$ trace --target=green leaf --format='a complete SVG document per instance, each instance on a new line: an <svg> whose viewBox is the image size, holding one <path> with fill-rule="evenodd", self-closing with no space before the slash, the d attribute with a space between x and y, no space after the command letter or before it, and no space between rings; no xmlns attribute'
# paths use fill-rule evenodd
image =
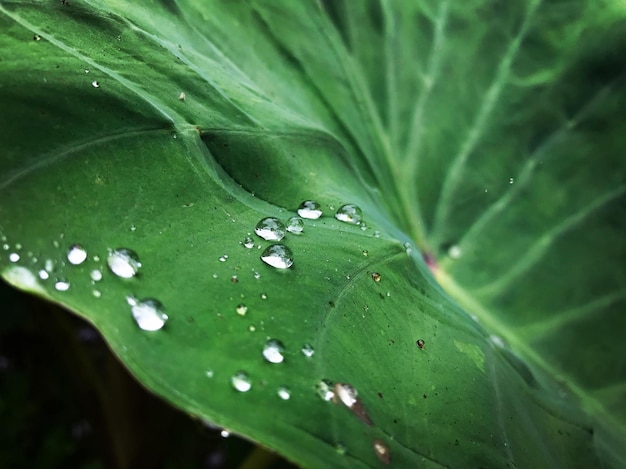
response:
<svg viewBox="0 0 626 469"><path fill-rule="evenodd" d="M624 161L626 8L619 0L555 2L546 0L251 2L157 1L153 2L90 1L80 2L0 2L0 183L1 273L7 282L65 306L95 324L123 362L146 387L189 413L250 438L307 467L377 467L388 462L397 467L522 467L623 466L626 462L626 362L623 358L625 283L626 166ZM325 216L305 221L303 234L288 233L283 242L293 253L293 267L282 270L264 264L259 256L271 244L252 233L264 217L290 218L303 200L319 201ZM150 297L162 303L170 319L160 331L142 331L131 316L132 303ZM136 251L141 264L137 277L120 279L107 266L107 255L116 247ZM321 399L316 387L322 379L337 384L336 395L355 387L359 400L350 407ZM343 223L332 216L344 204L358 204L364 217L361 225ZM281 364L264 360L263 349L271 338L283 344ZM237 392L230 379L242 370L250 378L251 390ZM89 254L84 262L73 266L66 254L77 243ZM300 351L306 343L316 351L310 358ZM289 400L278 396L283 386L289 388Z"/></svg>

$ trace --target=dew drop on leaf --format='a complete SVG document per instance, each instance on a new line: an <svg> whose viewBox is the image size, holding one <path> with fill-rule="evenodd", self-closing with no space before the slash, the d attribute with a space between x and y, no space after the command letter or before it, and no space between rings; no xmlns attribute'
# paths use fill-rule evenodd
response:
<svg viewBox="0 0 626 469"><path fill-rule="evenodd" d="M284 362L284 354L283 356L284 349L284 345L280 341L275 339L270 339L265 345L263 349L263 356L268 362L276 364Z"/></svg>
<svg viewBox="0 0 626 469"><path fill-rule="evenodd" d="M345 204L338 209L335 215L335 218L340 221L351 224L359 225L362 221L362 212L360 208L356 205L352 204Z"/></svg>
<svg viewBox="0 0 626 469"><path fill-rule="evenodd" d="M321 381L317 383L316 387L316 391L319 397L325 401L329 401L334 398L334 394L332 382L326 379L322 379Z"/></svg>
<svg viewBox="0 0 626 469"><path fill-rule="evenodd" d="M454 245L450 246L447 252L448 256L452 259L458 259L462 256L462 252L461 248L457 245Z"/></svg>
<svg viewBox="0 0 626 469"><path fill-rule="evenodd" d="M69 290L70 286L70 282L63 278L60 278L55 281L54 288L58 291L65 291Z"/></svg>
<svg viewBox="0 0 626 469"><path fill-rule="evenodd" d="M117 276L123 278L132 278L137 274L142 265L136 253L130 249L122 248L109 251L107 259L107 263L111 271Z"/></svg>
<svg viewBox="0 0 626 469"><path fill-rule="evenodd" d="M267 264L278 269L287 269L293 265L293 253L287 246L280 244L274 244L264 250L261 256L261 260Z"/></svg>
<svg viewBox="0 0 626 469"><path fill-rule="evenodd" d="M96 289L95 289L91 291L93 292L92 293L95 298L100 298L102 293L100 293L102 292Z"/></svg>
<svg viewBox="0 0 626 469"><path fill-rule="evenodd" d="M425 345L425 344L424 340L420 339L419 338L416 342L416 345L421 349L423 349Z"/></svg>
<svg viewBox="0 0 626 469"><path fill-rule="evenodd" d="M317 219L321 217L322 213L321 206L318 202L311 200L306 200L301 203L297 211L298 215L303 218L310 219Z"/></svg>
<svg viewBox="0 0 626 469"><path fill-rule="evenodd" d="M304 356L308 358L312 357L314 355L315 351L312 345L308 343L305 343L302 348L301 351Z"/></svg>
<svg viewBox="0 0 626 469"><path fill-rule="evenodd" d="M357 396L358 394L355 388L349 384L337 383L334 388L334 393L335 397L339 399L342 403L348 407L352 407L357 401Z"/></svg>
<svg viewBox="0 0 626 469"><path fill-rule="evenodd" d="M283 239L286 233L286 229L284 225L281 221L276 218L272 217L267 217L260 220L257 224L255 228L255 232L257 235L265 240L272 241L279 241Z"/></svg>
<svg viewBox="0 0 626 469"><path fill-rule="evenodd" d="M336 452L340 455L345 455L347 451L346 447L342 444L341 443L337 443L335 446L335 448Z"/></svg>
<svg viewBox="0 0 626 469"><path fill-rule="evenodd" d="M278 389L277 393L279 397L283 400L289 400L291 396L291 391L286 386L282 386Z"/></svg>
<svg viewBox="0 0 626 469"><path fill-rule="evenodd" d="M377 272L373 272L371 275L372 279L376 282L380 282L382 277L381 277L380 273Z"/></svg>
<svg viewBox="0 0 626 469"><path fill-rule="evenodd" d="M300 234L303 232L304 226L304 221L299 217L294 217L296 216L289 218L287 221L286 229L291 233L296 234Z"/></svg>
<svg viewBox="0 0 626 469"><path fill-rule="evenodd" d="M75 265L79 265L83 263L87 258L87 252L82 246L78 244L73 244L69 249L67 253L67 259L70 264Z"/></svg>
<svg viewBox="0 0 626 469"><path fill-rule="evenodd" d="M97 282L101 280L102 280L103 276L101 271L97 269L95 269L90 272L90 278L91 278L93 282Z"/></svg>
<svg viewBox="0 0 626 469"><path fill-rule="evenodd" d="M248 307L244 304L239 304L236 308L236 313L241 316L245 316L248 310Z"/></svg>
<svg viewBox="0 0 626 469"><path fill-rule="evenodd" d="M131 312L133 317L139 328L145 331L155 331L160 330L164 326L168 319L168 317L165 313L165 308L158 300L149 298L138 301L132 297L128 297L127 300L131 307Z"/></svg>
<svg viewBox="0 0 626 469"><path fill-rule="evenodd" d="M243 243L242 243L244 247L248 249L252 249L254 246L254 241L250 236L246 236L248 237L244 238Z"/></svg>
<svg viewBox="0 0 626 469"><path fill-rule="evenodd" d="M251 381L247 373L243 371L239 371L231 377L231 383L234 389L240 392L246 392L250 390L252 386Z"/></svg>
<svg viewBox="0 0 626 469"><path fill-rule="evenodd" d="M9 254L9 261L13 263L18 262L20 259L20 254L16 252L13 252Z"/></svg>
<svg viewBox="0 0 626 469"><path fill-rule="evenodd" d="M100 86L99 82L95 80L93 81L92 82L92 86L95 88L99 88Z"/></svg>
<svg viewBox="0 0 626 469"><path fill-rule="evenodd" d="M391 458L390 452L388 447L382 440L376 439L373 443L373 447L375 454L379 460L385 464L390 464Z"/></svg>
<svg viewBox="0 0 626 469"><path fill-rule="evenodd" d="M41 280L47 280L49 277L49 273L47 270L43 269L41 269L40 271L39 269L38 275Z"/></svg>

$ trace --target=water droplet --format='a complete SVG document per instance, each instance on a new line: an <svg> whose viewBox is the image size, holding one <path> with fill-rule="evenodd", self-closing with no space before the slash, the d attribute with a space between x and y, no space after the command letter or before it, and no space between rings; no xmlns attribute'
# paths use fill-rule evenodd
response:
<svg viewBox="0 0 626 469"><path fill-rule="evenodd" d="M375 238L380 238L381 233L379 232L381 231L375 231L373 234Z"/></svg>
<svg viewBox="0 0 626 469"><path fill-rule="evenodd" d="M492 343L499 348L505 348L505 343L502 337L493 334L489 336L489 338Z"/></svg>
<svg viewBox="0 0 626 469"><path fill-rule="evenodd" d="M312 345L308 343L305 343L302 348L301 351L305 357L309 358L313 356L315 352L315 351Z"/></svg>
<svg viewBox="0 0 626 469"><path fill-rule="evenodd" d="M214 374L214 371L212 370L207 370L205 373L205 375L209 378L213 378Z"/></svg>
<svg viewBox="0 0 626 469"><path fill-rule="evenodd" d="M335 446L335 448L336 452L340 455L345 455L347 451L346 447L342 444L341 443L337 443Z"/></svg>
<svg viewBox="0 0 626 469"><path fill-rule="evenodd" d="M238 283L238 276L236 275L232 275L231 278L231 282L234 283Z"/></svg>
<svg viewBox="0 0 626 469"><path fill-rule="evenodd" d="M420 339L419 338L416 342L416 345L421 349L423 349L425 345L425 344L424 340Z"/></svg>
<svg viewBox="0 0 626 469"><path fill-rule="evenodd" d="M363 256L367 257L369 254L368 250L363 250L362 253Z"/></svg>
<svg viewBox="0 0 626 469"><path fill-rule="evenodd" d="M293 254L287 246L280 244L274 244L264 250L261 256L261 260L267 264L278 269L287 269L293 265Z"/></svg>
<svg viewBox="0 0 626 469"><path fill-rule="evenodd" d="M41 280L47 280L49 277L49 273L45 269L41 269L40 271L39 269L38 275Z"/></svg>
<svg viewBox="0 0 626 469"><path fill-rule="evenodd" d="M251 324L251 325L248 326L248 331L253 332L257 331L255 326Z"/></svg>
<svg viewBox="0 0 626 469"><path fill-rule="evenodd" d="M229 431L225 429L220 432L220 436L223 438L228 438L230 436L230 432Z"/></svg>
<svg viewBox="0 0 626 469"><path fill-rule="evenodd" d="M137 228L136 227L133 223L129 228L131 232L135 232Z"/></svg>
<svg viewBox="0 0 626 469"><path fill-rule="evenodd" d="M100 298L102 293L99 290L95 289L92 292L93 296L97 298Z"/></svg>
<svg viewBox="0 0 626 469"><path fill-rule="evenodd" d="M267 295L265 293L261 293L260 296L260 298L264 300L267 299Z"/></svg>
<svg viewBox="0 0 626 469"><path fill-rule="evenodd" d="M279 397L283 400L289 400L291 396L291 391L286 386L282 386L278 389L277 393Z"/></svg>
<svg viewBox="0 0 626 469"><path fill-rule="evenodd" d="M89 73L89 69L86 69L85 67L84 72L86 74L88 74Z"/></svg>
<svg viewBox="0 0 626 469"><path fill-rule="evenodd" d="M186 94L185 93L181 91L178 97L179 100L184 101L185 101L186 97Z"/></svg>
<svg viewBox="0 0 626 469"><path fill-rule="evenodd" d="M57 279L54 285L54 288L58 291L65 291L69 290L70 286L70 282L63 278L58 278L60 279Z"/></svg>
<svg viewBox="0 0 626 469"><path fill-rule="evenodd" d="M9 261L14 263L19 261L20 260L20 256L19 253L15 252L9 254Z"/></svg>
<svg viewBox="0 0 626 469"><path fill-rule="evenodd" d="M514 178L510 178L509 180L509 184L513 184L514 182Z"/></svg>
<svg viewBox="0 0 626 469"><path fill-rule="evenodd" d="M222 262L226 262L227 258L228 260L228 255L225 254L220 257L219 256L219 261Z"/></svg>
<svg viewBox="0 0 626 469"><path fill-rule="evenodd" d="M358 393L354 387L348 384L341 383L337 383L334 388L334 395L346 406L351 408L357 401Z"/></svg>
<svg viewBox="0 0 626 469"><path fill-rule="evenodd" d="M110 269L116 276L124 278L131 278L136 275L139 269L142 265L136 253L130 249L122 248L109 251L107 262Z"/></svg>
<svg viewBox="0 0 626 469"><path fill-rule="evenodd" d="M380 282L381 281L381 277L380 273L376 272L372 272L371 276L374 281L376 282Z"/></svg>
<svg viewBox="0 0 626 469"><path fill-rule="evenodd" d="M248 307L244 304L239 304L236 308L236 310L237 314L241 316L245 316L248 310Z"/></svg>
<svg viewBox="0 0 626 469"><path fill-rule="evenodd" d="M359 225L362 221L362 213L361 209L357 206L353 204L345 204L338 209L335 215L335 218L340 221L352 224Z"/></svg>
<svg viewBox="0 0 626 469"><path fill-rule="evenodd" d="M4 249L2 250L8 251L10 247L10 245L6 243L4 244L3 244L2 248Z"/></svg>
<svg viewBox="0 0 626 469"><path fill-rule="evenodd" d="M287 221L286 229L291 233L296 234L300 234L303 232L304 228L304 222L302 218L294 216L294 217L289 218Z"/></svg>
<svg viewBox="0 0 626 469"><path fill-rule="evenodd" d="M20 243L16 243L15 245L15 249L17 250L21 250L22 249L22 245Z"/></svg>
<svg viewBox="0 0 626 469"><path fill-rule="evenodd" d="M92 80L92 86L95 88L99 88L100 85L98 81L94 80L93 82Z"/></svg>
<svg viewBox="0 0 626 469"><path fill-rule="evenodd" d="M246 372L240 371L236 373L231 377L231 383L235 390L242 392L246 392L250 390L252 386L251 380Z"/></svg>
<svg viewBox="0 0 626 469"><path fill-rule="evenodd" d="M298 215L303 218L310 219L316 219L320 218L322 214L321 205L315 201L311 200L306 200L301 203L297 211Z"/></svg>
<svg viewBox="0 0 626 469"><path fill-rule="evenodd" d="M69 249L67 253L67 259L70 264L79 265L83 263L87 258L87 252L82 246L78 244L73 244Z"/></svg>
<svg viewBox="0 0 626 469"><path fill-rule="evenodd" d="M254 240L249 236L247 236L243 241L243 246L248 249L252 249L254 246Z"/></svg>
<svg viewBox="0 0 626 469"><path fill-rule="evenodd" d="M388 446L382 441L378 439L373 441L373 448L376 455L379 460L385 464L390 464L391 458L390 452Z"/></svg>
<svg viewBox="0 0 626 469"><path fill-rule="evenodd" d="M256 280L257 279L261 278L261 276L259 272L258 271L254 271L253 276Z"/></svg>
<svg viewBox="0 0 626 469"><path fill-rule="evenodd" d="M265 240L274 241L279 241L284 238L286 229L282 222L276 218L272 217L266 217L258 222L255 228L255 232L257 235Z"/></svg>
<svg viewBox="0 0 626 469"><path fill-rule="evenodd" d="M157 300L149 298L138 301L134 298L130 297L126 298L131 306L132 315L140 329L147 331L155 331L160 330L164 326L168 319L163 305Z"/></svg>
<svg viewBox="0 0 626 469"><path fill-rule="evenodd" d="M41 36L38 34L34 34L33 39L35 41L39 41L41 40Z"/></svg>
<svg viewBox="0 0 626 469"><path fill-rule="evenodd" d="M97 269L95 269L90 272L90 276L93 281L96 282L100 281L103 277L103 275L101 271Z"/></svg>
<svg viewBox="0 0 626 469"><path fill-rule="evenodd" d="M334 394L332 382L326 379L322 379L316 386L316 391L319 396L325 401L329 401L334 398Z"/></svg>
<svg viewBox="0 0 626 469"><path fill-rule="evenodd" d="M450 246L447 252L448 256L452 259L458 259L462 256L462 252L461 248L457 245L454 245Z"/></svg>
<svg viewBox="0 0 626 469"><path fill-rule="evenodd" d="M279 341L274 339L270 339L265 345L263 349L263 356L268 362L276 364L284 362L284 354L283 356L284 349L284 345Z"/></svg>

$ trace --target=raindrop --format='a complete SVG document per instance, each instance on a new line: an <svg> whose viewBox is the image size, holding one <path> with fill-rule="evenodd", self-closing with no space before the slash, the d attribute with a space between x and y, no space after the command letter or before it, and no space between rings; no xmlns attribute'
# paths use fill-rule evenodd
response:
<svg viewBox="0 0 626 469"><path fill-rule="evenodd" d="M47 259L44 264L44 267L47 272L50 273L54 270L54 261L51 259Z"/></svg>
<svg viewBox="0 0 626 469"><path fill-rule="evenodd" d="M513 184L514 182L514 178L509 178L509 184Z"/></svg>
<svg viewBox="0 0 626 469"><path fill-rule="evenodd" d="M212 370L207 370L205 373L205 375L209 378L213 378L214 374L214 371Z"/></svg>
<svg viewBox="0 0 626 469"><path fill-rule="evenodd" d="M186 97L186 94L185 93L181 91L179 95L178 99L182 101L185 101Z"/></svg>
<svg viewBox="0 0 626 469"><path fill-rule="evenodd" d="M235 390L242 392L246 392L250 390L252 386L251 381L247 373L242 371L235 373L231 378L231 383Z"/></svg>
<svg viewBox="0 0 626 469"><path fill-rule="evenodd" d="M69 249L67 253L67 259L70 264L79 265L83 263L87 258L87 253L83 247L78 244L73 244Z"/></svg>
<svg viewBox="0 0 626 469"><path fill-rule="evenodd" d="M457 245L454 245L450 246L447 252L448 256L452 259L458 259L462 256L462 252L461 248Z"/></svg>
<svg viewBox="0 0 626 469"><path fill-rule="evenodd" d="M95 88L99 88L100 86L99 82L95 80L93 81L92 82L92 86Z"/></svg>
<svg viewBox="0 0 626 469"><path fill-rule="evenodd" d="M229 431L225 429L220 432L220 436L223 438L228 438L230 436L230 432Z"/></svg>
<svg viewBox="0 0 626 469"><path fill-rule="evenodd" d="M58 291L65 291L69 290L70 286L70 282L63 278L58 278L60 279L57 279L54 285L54 288Z"/></svg>
<svg viewBox="0 0 626 469"><path fill-rule="evenodd" d="M231 282L234 283L238 283L238 276L236 275L232 275L231 278Z"/></svg>
<svg viewBox="0 0 626 469"><path fill-rule="evenodd" d="M419 338L416 342L416 345L421 349L423 349L425 345L425 344L424 340L420 339Z"/></svg>
<svg viewBox="0 0 626 469"><path fill-rule="evenodd" d="M322 214L321 205L315 201L311 200L306 200L301 203L297 211L298 215L303 218L310 219L318 219Z"/></svg>
<svg viewBox="0 0 626 469"><path fill-rule="evenodd" d="M302 348L301 351L304 356L308 358L312 357L314 355L315 351L312 345L308 343L305 343Z"/></svg>
<svg viewBox="0 0 626 469"><path fill-rule="evenodd" d="M285 227L281 221L276 218L272 217L266 217L258 222L255 228L255 232L257 235L265 240L274 241L279 241L284 238L285 234Z"/></svg>
<svg viewBox="0 0 626 469"><path fill-rule="evenodd" d="M101 270L95 269L90 272L90 276L93 281L96 282L100 281L103 277Z"/></svg>
<svg viewBox="0 0 626 469"><path fill-rule="evenodd" d="M289 218L287 221L286 229L291 233L296 234L300 234L303 232L304 226L304 222L302 218L294 216L294 217Z"/></svg>
<svg viewBox="0 0 626 469"><path fill-rule="evenodd" d="M380 282L381 281L381 277L380 273L376 272L372 272L371 276L374 281L376 282Z"/></svg>
<svg viewBox="0 0 626 469"><path fill-rule="evenodd" d="M362 253L363 256L367 257L369 254L368 250L363 250Z"/></svg>
<svg viewBox="0 0 626 469"><path fill-rule="evenodd" d="M326 379L322 379L316 386L316 391L319 396L325 401L331 401L334 397L333 385L330 381Z"/></svg>
<svg viewBox="0 0 626 469"><path fill-rule="evenodd" d="M20 256L19 253L14 252L9 254L9 261L14 263L19 261L20 260Z"/></svg>
<svg viewBox="0 0 626 469"><path fill-rule="evenodd" d="M248 326L248 331L253 332L257 331L255 326L251 324L251 325Z"/></svg>
<svg viewBox="0 0 626 469"><path fill-rule="evenodd" d="M348 223L357 225L361 224L362 220L362 213L361 209L357 206L353 204L345 204L338 209L335 215L335 218L340 221Z"/></svg>
<svg viewBox="0 0 626 469"><path fill-rule="evenodd" d="M261 256L261 260L267 264L278 269L287 269L293 265L293 254L287 246L280 244L274 244L264 250Z"/></svg>
<svg viewBox="0 0 626 469"><path fill-rule="evenodd" d="M279 397L283 400L289 400L291 396L291 391L286 386L282 386L278 389L277 393Z"/></svg>
<svg viewBox="0 0 626 469"><path fill-rule="evenodd" d="M373 234L375 238L380 238L381 233L379 232L381 231L375 231Z"/></svg>
<svg viewBox="0 0 626 469"><path fill-rule="evenodd" d="M164 326L168 319L163 305L157 300L148 298L138 301L132 297L128 297L127 300L131 308L132 315L140 329L147 331L155 331L160 330Z"/></svg>
<svg viewBox="0 0 626 469"><path fill-rule="evenodd" d="M228 256L229 255L225 254L223 255L219 258L220 263L221 262L226 262L227 258L228 260Z"/></svg>
<svg viewBox="0 0 626 469"><path fill-rule="evenodd" d="M236 313L241 316L245 316L248 310L248 307L244 304L239 304L236 308Z"/></svg>
<svg viewBox="0 0 626 469"><path fill-rule="evenodd" d="M284 362L284 354L283 356L284 349L284 345L279 341L274 339L270 339L265 345L263 349L263 356L268 362L276 364Z"/></svg>
<svg viewBox="0 0 626 469"><path fill-rule="evenodd" d="M347 451L346 447L342 444L341 443L337 443L335 446L335 448L336 452L340 455L345 455Z"/></svg>
<svg viewBox="0 0 626 469"><path fill-rule="evenodd" d="M489 338L492 343L499 348L505 348L505 343L502 337L493 334L489 336Z"/></svg>
<svg viewBox="0 0 626 469"><path fill-rule="evenodd" d="M131 225L129 229L130 229L131 232L135 232L137 228L136 227L134 224L132 225Z"/></svg>
<svg viewBox="0 0 626 469"><path fill-rule="evenodd" d="M102 293L99 290L95 289L92 292L93 296L97 298L100 298Z"/></svg>
<svg viewBox="0 0 626 469"><path fill-rule="evenodd" d="M40 269L38 273L40 279L43 280L47 280L49 277L49 272L44 269Z"/></svg>
<svg viewBox="0 0 626 469"><path fill-rule="evenodd" d="M110 269L116 276L124 278L130 278L135 276L142 265L137 255L134 251L124 248L119 248L114 250L110 250L108 255L107 262Z"/></svg>
<svg viewBox="0 0 626 469"><path fill-rule="evenodd" d="M250 236L246 236L248 237L244 238L243 243L242 243L244 247L248 249L252 249L254 246L254 241Z"/></svg>
<svg viewBox="0 0 626 469"><path fill-rule="evenodd" d="M379 460L385 464L390 464L391 458L390 452L388 446L382 441L378 439L373 441L373 448L376 455Z"/></svg>
<svg viewBox="0 0 626 469"><path fill-rule="evenodd" d="M35 41L39 41L41 40L41 36L39 34L35 34L33 37L34 42Z"/></svg>
<svg viewBox="0 0 626 469"><path fill-rule="evenodd" d="M89 73L89 69L86 69L85 67L84 72L86 74L88 74Z"/></svg>
<svg viewBox="0 0 626 469"><path fill-rule="evenodd" d="M254 271L253 275L255 279L259 279L261 276L259 272L258 271Z"/></svg>
<svg viewBox="0 0 626 469"><path fill-rule="evenodd" d="M4 244L3 244L2 248L4 249L2 250L8 251L10 247L10 245L6 243Z"/></svg>
<svg viewBox="0 0 626 469"><path fill-rule="evenodd" d="M260 296L260 298L264 300L267 299L267 295L265 293L261 293Z"/></svg>
<svg viewBox="0 0 626 469"><path fill-rule="evenodd" d="M349 384L337 383L334 388L334 394L342 403L348 407L352 407L357 401L357 396L358 394L355 388Z"/></svg>

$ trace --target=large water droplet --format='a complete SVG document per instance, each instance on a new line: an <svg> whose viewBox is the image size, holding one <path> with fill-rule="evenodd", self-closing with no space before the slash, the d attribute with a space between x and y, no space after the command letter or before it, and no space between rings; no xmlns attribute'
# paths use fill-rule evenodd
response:
<svg viewBox="0 0 626 469"><path fill-rule="evenodd" d="M266 240L273 241L279 241L285 237L286 229L282 222L276 218L272 217L266 217L258 222L255 228L255 233L260 237Z"/></svg>
<svg viewBox="0 0 626 469"><path fill-rule="evenodd" d="M251 381L247 373L243 371L236 372L231 378L231 383L235 390L242 392L246 392L250 390L252 386Z"/></svg>
<svg viewBox="0 0 626 469"><path fill-rule="evenodd" d="M316 391L319 396L325 401L329 401L334 398L334 394L332 382L326 379L322 379L321 381L317 383L316 387Z"/></svg>
<svg viewBox="0 0 626 469"><path fill-rule="evenodd" d="M126 278L131 278L136 275L142 264L141 263L136 253L129 249L123 248L119 248L109 252L107 260L108 266L113 273L119 277Z"/></svg>
<svg viewBox="0 0 626 469"><path fill-rule="evenodd" d="M355 388L348 384L341 383L337 383L334 388L334 394L342 403L348 407L352 407L357 401L358 394Z"/></svg>
<svg viewBox="0 0 626 469"><path fill-rule="evenodd" d="M268 362L276 364L284 362L284 354L283 356L284 349L284 345L279 341L274 339L270 339L265 345L263 349L263 356Z"/></svg>
<svg viewBox="0 0 626 469"><path fill-rule="evenodd" d="M286 386L282 386L278 389L277 393L279 397L283 400L289 400L291 396L291 391Z"/></svg>
<svg viewBox="0 0 626 469"><path fill-rule="evenodd" d="M267 264L278 269L287 269L293 265L293 253L287 246L280 244L274 244L264 250L261 256L261 260Z"/></svg>
<svg viewBox="0 0 626 469"><path fill-rule="evenodd" d="M248 310L248 307L244 304L239 304L236 308L236 310L237 314L241 316L245 316Z"/></svg>
<svg viewBox="0 0 626 469"><path fill-rule="evenodd" d="M55 281L54 288L58 291L65 291L69 290L70 286L70 282L63 278L60 278Z"/></svg>
<svg viewBox="0 0 626 469"><path fill-rule="evenodd" d="M322 214L321 205L315 201L311 200L306 200L301 203L297 211L298 215L303 218L310 219L316 219L320 218Z"/></svg>
<svg viewBox="0 0 626 469"><path fill-rule="evenodd" d="M47 280L49 277L49 272L44 269L40 269L42 270L39 270L38 275L41 280Z"/></svg>
<svg viewBox="0 0 626 469"><path fill-rule="evenodd" d="M289 218L287 221L286 229L291 233L296 234L300 234L303 232L304 226L304 221L299 217L294 217L296 216Z"/></svg>
<svg viewBox="0 0 626 469"><path fill-rule="evenodd" d="M132 297L128 297L127 300L131 307L132 316L141 330L148 331L155 331L160 330L164 326L168 319L168 317L165 313L165 308L158 300L149 298L138 301Z"/></svg>
<svg viewBox="0 0 626 469"><path fill-rule="evenodd" d="M79 265L83 263L87 258L87 253L83 247L78 244L73 244L69 249L67 253L67 259L70 264Z"/></svg>
<svg viewBox="0 0 626 469"><path fill-rule="evenodd" d="M315 352L315 351L312 345L308 343L305 343L302 348L301 351L302 352L304 356L309 358L313 356Z"/></svg>
<svg viewBox="0 0 626 469"><path fill-rule="evenodd" d="M338 209L335 215L335 218L340 221L352 224L359 225L362 221L362 212L360 208L356 205L352 204L345 204Z"/></svg>

